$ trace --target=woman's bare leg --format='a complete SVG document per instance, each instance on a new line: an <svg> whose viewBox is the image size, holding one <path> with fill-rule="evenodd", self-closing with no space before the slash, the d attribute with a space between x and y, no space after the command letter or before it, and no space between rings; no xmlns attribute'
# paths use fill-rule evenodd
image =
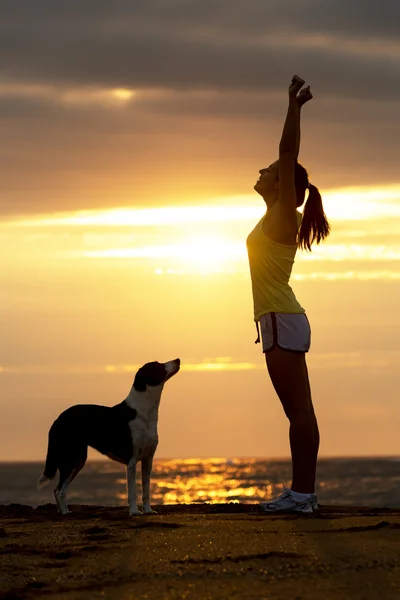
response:
<svg viewBox="0 0 400 600"><path fill-rule="evenodd" d="M315 493L316 468L319 445L319 435L318 426L312 402L308 372L304 353L288 351L275 346L274 349L266 353L266 362L271 380L285 411L290 423L289 435L292 459L293 476L291 490L301 493Z"/></svg>

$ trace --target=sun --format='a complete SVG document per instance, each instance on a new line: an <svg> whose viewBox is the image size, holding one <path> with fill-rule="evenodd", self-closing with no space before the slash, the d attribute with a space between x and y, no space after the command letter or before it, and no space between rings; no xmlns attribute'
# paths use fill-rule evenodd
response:
<svg viewBox="0 0 400 600"><path fill-rule="evenodd" d="M135 93L134 91L124 88L117 88L113 90L112 91L112 95L117 99L122 101L126 101L129 100L134 97Z"/></svg>
<svg viewBox="0 0 400 600"><path fill-rule="evenodd" d="M176 246L177 256L182 267L205 272L220 272L226 270L228 263L231 263L242 258L245 250L244 245L225 237L221 234L217 235L216 234L210 235L205 234L192 237L182 241Z"/></svg>

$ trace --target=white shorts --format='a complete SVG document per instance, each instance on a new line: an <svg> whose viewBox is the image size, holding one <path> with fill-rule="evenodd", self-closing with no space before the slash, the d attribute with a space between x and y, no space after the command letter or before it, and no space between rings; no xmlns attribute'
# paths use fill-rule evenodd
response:
<svg viewBox="0 0 400 600"><path fill-rule="evenodd" d="M267 352L278 346L282 349L301 352L308 352L311 341L311 331L308 319L304 313L294 314L278 313L273 312L262 315L259 322L261 331L263 353Z"/></svg>

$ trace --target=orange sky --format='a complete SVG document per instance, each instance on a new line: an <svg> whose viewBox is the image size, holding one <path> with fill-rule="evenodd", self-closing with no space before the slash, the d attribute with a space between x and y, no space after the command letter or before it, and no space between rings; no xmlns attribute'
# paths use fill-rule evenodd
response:
<svg viewBox="0 0 400 600"><path fill-rule="evenodd" d="M182 358L182 372L166 386L161 408L159 457L194 456L284 456L288 454L287 425L266 373L260 347L254 345L255 333L245 242L246 235L263 211L262 202L255 196L219 199L200 205L177 207L48 214L5 220L0 228L0 238L7 251L0 259L2 278L2 344L0 366L2 436L0 446L1 459L40 459L45 453L47 428L62 409L79 402L114 404L128 394L136 368L146 361ZM400 188L326 190L325 205L334 230L328 242L310 255L298 254L292 284L312 323L313 339L309 362L313 393L322 433L321 455L347 455L396 454L396 432L400 414L397 395L400 321L397 315L397 300L400 283L398 222Z"/></svg>
<svg viewBox="0 0 400 600"><path fill-rule="evenodd" d="M223 456L288 456L287 424L268 377L255 335L245 239L263 212L263 201L252 191L258 170L275 160L286 107L286 87L296 71L311 85L315 100L304 108L300 159L321 191L333 232L328 242L308 255L298 255L292 284L312 323L312 347L308 358L313 393L321 431L321 455L398 455L399 387L400 186L398 159L400 149L398 3L392 0L379 12L374 4L323 1L318 12L311 0L293 4L290 12L279 0L232 0L228 16L224 0L197 2L95 3L72 0L63 7L47 0L0 4L0 132L0 246L0 460L44 459L48 428L60 411L76 402L117 403L129 392L136 367L149 360L182 359L182 372L167 385L161 407L159 457Z"/></svg>

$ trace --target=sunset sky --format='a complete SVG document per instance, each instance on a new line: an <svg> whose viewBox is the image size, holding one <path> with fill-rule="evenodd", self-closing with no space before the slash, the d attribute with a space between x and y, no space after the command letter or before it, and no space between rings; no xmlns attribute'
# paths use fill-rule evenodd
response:
<svg viewBox="0 0 400 600"><path fill-rule="evenodd" d="M0 328L0 460L40 460L45 456L48 428L62 410L74 403L116 404L128 394L137 368L148 361L181 358L183 370L166 385L161 404L158 457L289 456L287 422L269 379L255 331L245 240L266 206L253 189L259 170L275 160L286 108L288 83L296 72L311 86L315 99L303 109L301 159L321 191L332 231L329 241L309 254L298 253L291 284L312 325L312 345L308 360L313 396L321 433L320 456L400 455L400 303L400 81L399 2L386 3L336 0L285 2L274 0L210 0L82 1L19 0L0 4Z"/></svg>

